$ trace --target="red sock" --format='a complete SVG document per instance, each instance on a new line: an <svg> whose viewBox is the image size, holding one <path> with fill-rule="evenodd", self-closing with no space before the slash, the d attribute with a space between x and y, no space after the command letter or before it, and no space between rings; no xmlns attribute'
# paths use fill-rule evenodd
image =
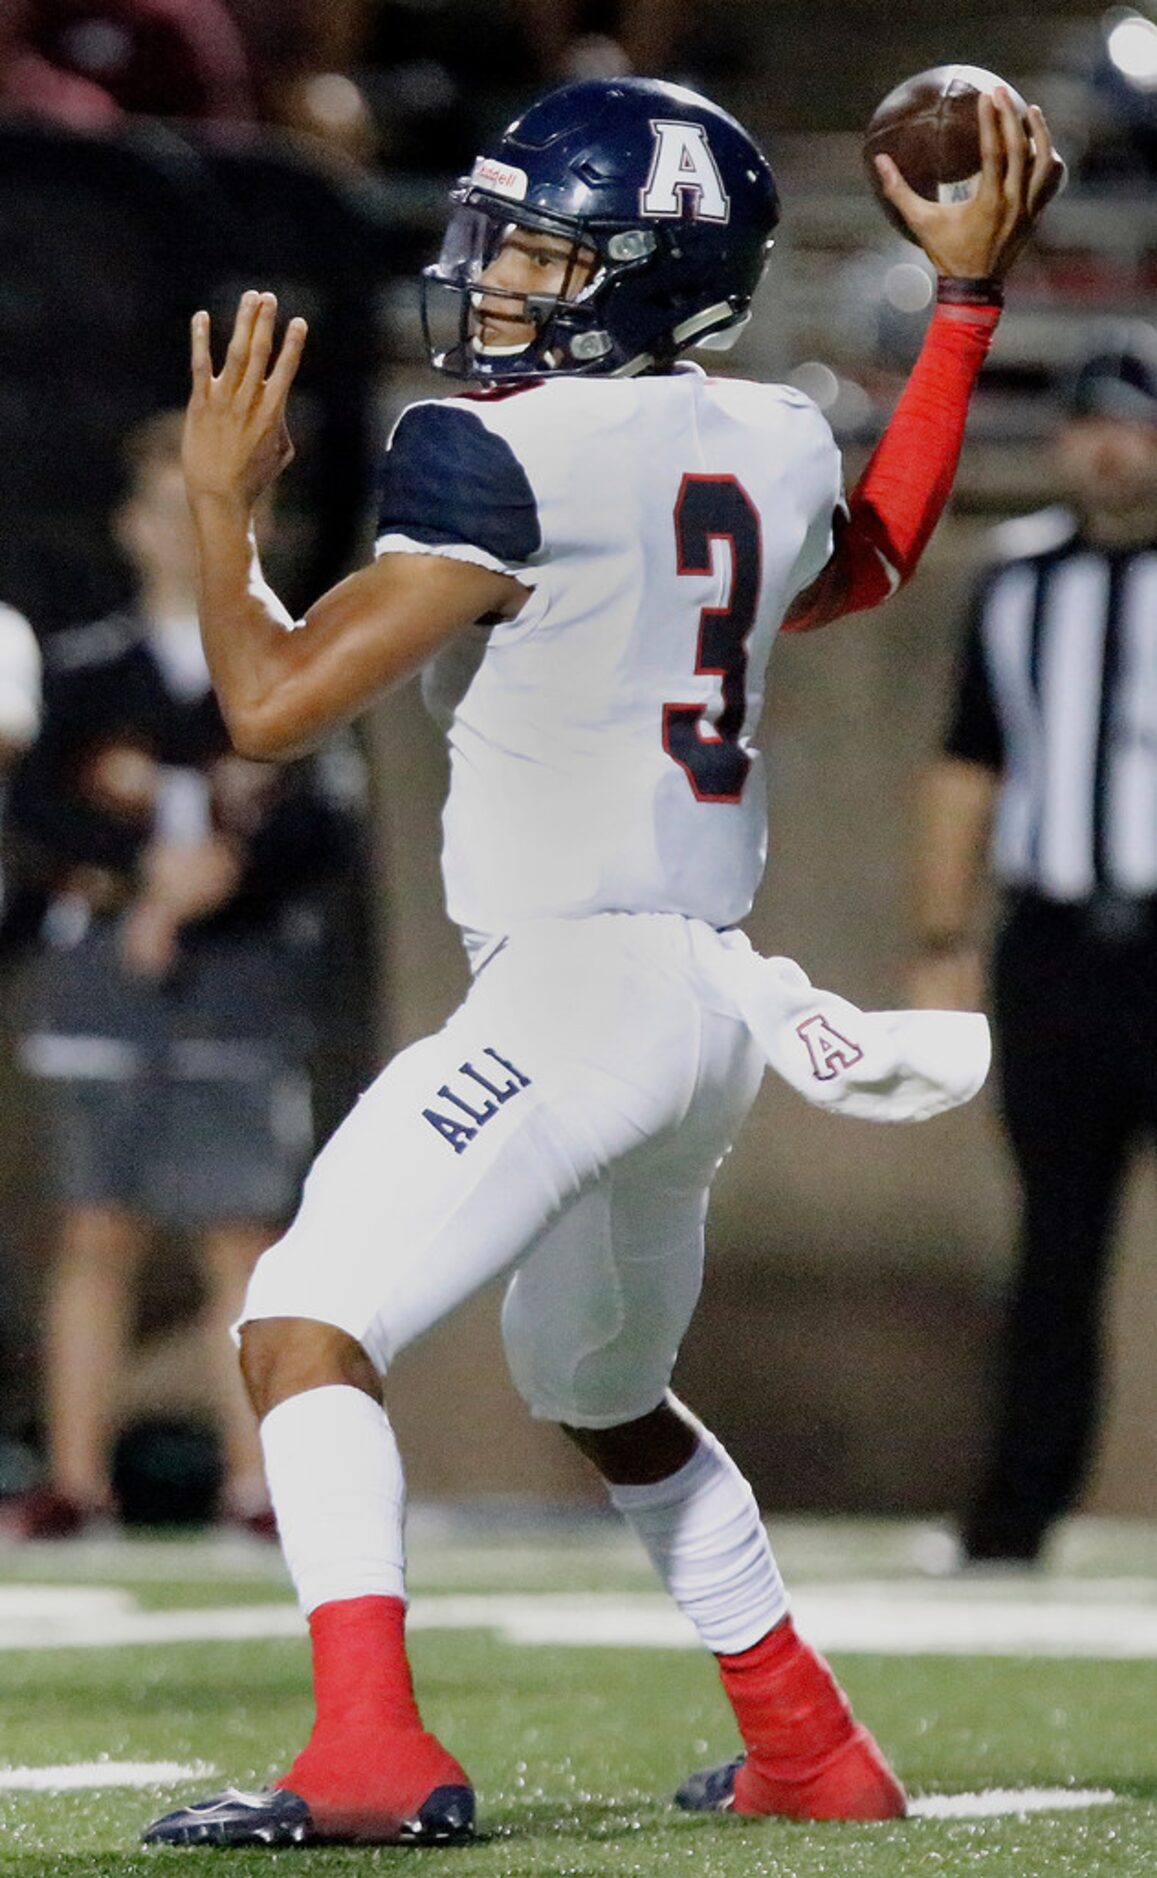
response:
<svg viewBox="0 0 1157 1878"><path fill-rule="evenodd" d="M719 1657L721 1679L733 1708L748 1753L735 1781L735 1812L747 1814L774 1813L793 1817L873 1819L898 1816L905 1810L904 1794L869 1733L855 1722L849 1704L826 1662L798 1637L789 1618L747 1651Z"/></svg>
<svg viewBox="0 0 1157 1878"><path fill-rule="evenodd" d="M319 1833L347 1837L387 1837L404 1820L412 1817L435 1787L450 1785L470 1786L469 1777L422 1723L415 1699L404 1639L405 1603L399 1598L374 1595L322 1604L310 1615L316 1719L309 1743L276 1785L293 1791L308 1802Z"/></svg>

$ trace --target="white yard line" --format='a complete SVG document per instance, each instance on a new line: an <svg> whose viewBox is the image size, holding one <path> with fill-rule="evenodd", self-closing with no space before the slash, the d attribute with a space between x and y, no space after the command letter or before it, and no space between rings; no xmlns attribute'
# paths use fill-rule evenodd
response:
<svg viewBox="0 0 1157 1878"><path fill-rule="evenodd" d="M1048 1596L996 1595L991 1584L962 1587L895 1582L804 1587L793 1600L797 1623L818 1649L840 1653L991 1655L1157 1659L1157 1604L1144 1580L1106 1584L1098 1600L1084 1583L1069 1595L1053 1580ZM132 1591L108 1586L0 1585L0 1650L110 1647L299 1637L305 1629L295 1605L286 1602L156 1611L141 1610ZM507 1594L419 1595L410 1610L411 1629L489 1630L518 1645L671 1649L699 1647L689 1622L662 1596L651 1594Z"/></svg>
<svg viewBox="0 0 1157 1878"><path fill-rule="evenodd" d="M0 1769L0 1792L57 1792L120 1788L143 1789L160 1788L188 1781L208 1781L216 1776L216 1769L204 1763L185 1764L171 1761L135 1762L100 1760L94 1762ZM1106 1789L1032 1788L1020 1790L1000 1789L966 1793L922 1796L910 1802L910 1819L971 1819L1100 1807L1114 1801L1117 1795Z"/></svg>
<svg viewBox="0 0 1157 1878"><path fill-rule="evenodd" d="M997 1789L977 1792L923 1796L909 1802L909 1818L964 1819L1083 1809L1113 1803L1117 1796L1113 1791L1105 1789L1030 1788L1022 1790Z"/></svg>
<svg viewBox="0 0 1157 1878"><path fill-rule="evenodd" d="M0 1791L35 1791L58 1792L77 1789L162 1787L179 1781L211 1779L217 1770L204 1763L186 1764L168 1761L148 1762L99 1761L36 1767L0 1768Z"/></svg>

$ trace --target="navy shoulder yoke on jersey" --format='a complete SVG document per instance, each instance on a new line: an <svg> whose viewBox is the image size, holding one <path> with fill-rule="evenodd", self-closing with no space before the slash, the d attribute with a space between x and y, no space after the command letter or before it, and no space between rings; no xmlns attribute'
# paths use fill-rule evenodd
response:
<svg viewBox="0 0 1157 1878"><path fill-rule="evenodd" d="M524 470L507 441L457 402L424 402L408 408L397 423L382 466L377 539L393 534L434 547L468 543L504 564L528 562L542 547L542 533L535 497Z"/></svg>

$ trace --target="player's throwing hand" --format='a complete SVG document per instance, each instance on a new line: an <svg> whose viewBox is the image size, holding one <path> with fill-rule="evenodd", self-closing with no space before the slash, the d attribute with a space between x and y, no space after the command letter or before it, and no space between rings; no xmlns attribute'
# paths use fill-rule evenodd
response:
<svg viewBox="0 0 1157 1878"><path fill-rule="evenodd" d="M1065 164L1054 148L1044 115L1036 105L1029 108L1027 124L1022 122L1006 86L998 86L993 93L978 96L981 178L976 194L964 202L932 203L911 188L890 156L875 157L884 194L900 213L940 274L971 279L1002 279L1025 244L1042 212L1065 180Z"/></svg>
<svg viewBox="0 0 1157 1878"><path fill-rule="evenodd" d="M287 399L301 359L307 333L306 321L298 316L289 321L279 351L273 356L277 297L250 290L241 297L221 374L213 376L210 316L203 310L194 314L191 325L192 392L187 409L183 445L183 463L190 500L210 496L232 501L249 510L295 455L286 420Z"/></svg>

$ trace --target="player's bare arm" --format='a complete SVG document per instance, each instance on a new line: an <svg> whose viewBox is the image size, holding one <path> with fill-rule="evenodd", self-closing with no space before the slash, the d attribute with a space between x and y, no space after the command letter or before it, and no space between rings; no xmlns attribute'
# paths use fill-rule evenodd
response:
<svg viewBox="0 0 1157 1878"><path fill-rule="evenodd" d="M379 695L413 675L446 640L486 614L514 614L526 597L526 587L509 577L469 563L431 555L388 555L338 583L296 624L264 578L254 532L253 509L294 456L285 411L306 341L306 322L291 318L278 349L274 343L277 303L273 294L249 292L241 300L221 372L213 372L209 315L198 311L192 322L192 391L186 415L183 460L198 549L199 611L207 661L233 743L242 754L265 759L299 754L360 713Z"/></svg>
<svg viewBox="0 0 1157 1878"><path fill-rule="evenodd" d="M983 1002L983 976L975 926L1000 778L997 771L980 762L944 756L928 768L918 793L911 896L914 953L909 975L908 996L913 1006L927 1008L975 1009Z"/></svg>
<svg viewBox="0 0 1157 1878"><path fill-rule="evenodd" d="M1064 179L1065 169L1039 107L1032 106L1023 122L1005 86L978 98L982 176L974 197L960 202L934 203L912 191L888 156L875 158L884 193L902 214L941 277L938 304L921 353L890 422L862 477L850 494L847 515L837 519L834 554L817 579L794 599L783 623L788 630L807 630L878 604L912 575L942 512L955 476L970 396L999 317L1000 284Z"/></svg>

